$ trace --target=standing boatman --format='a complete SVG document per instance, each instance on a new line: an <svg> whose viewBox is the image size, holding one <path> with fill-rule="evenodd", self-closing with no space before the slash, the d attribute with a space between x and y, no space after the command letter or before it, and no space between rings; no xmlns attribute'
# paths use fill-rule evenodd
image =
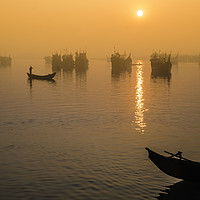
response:
<svg viewBox="0 0 200 200"><path fill-rule="evenodd" d="M29 69L30 75L30 85L32 88L32 71L33 67L30 65Z"/></svg>
<svg viewBox="0 0 200 200"><path fill-rule="evenodd" d="M29 69L30 75L32 75L32 71L33 67L32 68L31 64Z"/></svg>

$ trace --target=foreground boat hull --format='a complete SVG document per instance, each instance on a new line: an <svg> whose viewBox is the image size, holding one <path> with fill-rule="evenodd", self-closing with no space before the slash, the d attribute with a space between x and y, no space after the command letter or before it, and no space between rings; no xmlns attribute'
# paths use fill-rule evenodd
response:
<svg viewBox="0 0 200 200"><path fill-rule="evenodd" d="M173 177L187 181L198 182L200 182L200 163L187 160L178 159L174 158L166 157L156 153L148 148L146 148L149 154L149 159L162 171L168 175Z"/></svg>
<svg viewBox="0 0 200 200"><path fill-rule="evenodd" d="M53 78L56 74L56 72L54 72L54 73L46 75L38 75L27 73L27 74L30 79L36 79L45 80L49 80L53 79Z"/></svg>

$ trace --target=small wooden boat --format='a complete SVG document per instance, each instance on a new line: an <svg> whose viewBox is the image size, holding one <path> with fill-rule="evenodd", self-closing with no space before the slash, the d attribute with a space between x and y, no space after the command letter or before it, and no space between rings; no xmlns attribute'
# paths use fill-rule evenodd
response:
<svg viewBox="0 0 200 200"><path fill-rule="evenodd" d="M47 80L52 80L53 78L56 74L56 72L54 72L54 73L46 75L38 75L27 73L27 74L30 79L34 79Z"/></svg>
<svg viewBox="0 0 200 200"><path fill-rule="evenodd" d="M182 157L181 154L181 152L176 153L178 154L173 154L166 151L164 151L172 156L169 157L163 156L153 151L148 148L145 149L147 150L149 155L149 159L162 171L168 175L173 177L187 181L198 182L200 182L200 164L199 162L195 162Z"/></svg>

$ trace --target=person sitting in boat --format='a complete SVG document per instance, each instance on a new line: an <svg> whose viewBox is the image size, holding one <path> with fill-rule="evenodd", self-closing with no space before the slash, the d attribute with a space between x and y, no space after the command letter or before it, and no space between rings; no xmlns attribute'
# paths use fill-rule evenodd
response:
<svg viewBox="0 0 200 200"><path fill-rule="evenodd" d="M32 74L32 71L33 67L31 65L29 69L30 74Z"/></svg>
<svg viewBox="0 0 200 200"><path fill-rule="evenodd" d="M176 154L181 160L182 158L182 152L178 151L178 153Z"/></svg>
<svg viewBox="0 0 200 200"><path fill-rule="evenodd" d="M170 157L170 158L177 157L181 160L182 158L182 152L178 151L179 152L171 156Z"/></svg>

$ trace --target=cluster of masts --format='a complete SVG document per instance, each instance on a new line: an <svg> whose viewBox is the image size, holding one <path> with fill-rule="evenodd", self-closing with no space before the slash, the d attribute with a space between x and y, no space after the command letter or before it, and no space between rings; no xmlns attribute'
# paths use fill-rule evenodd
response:
<svg viewBox="0 0 200 200"><path fill-rule="evenodd" d="M111 57L110 61L111 59L112 68L112 72L126 71L130 71L131 70L132 62L131 54L130 53L128 57L126 54L122 54L122 55L118 52L114 52L111 56Z"/></svg>
<svg viewBox="0 0 200 200"><path fill-rule="evenodd" d="M88 61L87 56L85 51L77 51L74 56L72 53L66 54L59 54L57 53L52 55L51 60L53 70L54 69L60 69L62 68L66 70L71 70L75 68L76 69L87 69L88 67Z"/></svg>
<svg viewBox="0 0 200 200"><path fill-rule="evenodd" d="M167 54L168 53L155 52L151 55L150 60L151 64L152 72L154 75L170 75L171 73L172 64L171 61L171 53Z"/></svg>
<svg viewBox="0 0 200 200"><path fill-rule="evenodd" d="M45 63L50 64L55 68L83 68L87 68L88 66L88 61L86 53L86 51L82 51L80 50L75 52L75 55L64 50L63 53L56 53L51 55L53 56L46 56L44 57ZM150 59L150 61L158 62L161 63L170 62L173 64L178 64L178 62L198 62L200 65L200 54L198 55L181 55L177 54L176 56L172 56L171 53L162 53L160 50L159 52L155 52L151 54ZM132 64L131 54L130 53L127 57L126 53L122 54L114 50L114 53L110 56L112 57L107 57L107 61L112 61L110 62L115 63L114 66L119 65L117 66L121 66L123 65L128 66ZM11 65L12 61L12 60L11 56L0 56L0 66L5 65Z"/></svg>
<svg viewBox="0 0 200 200"><path fill-rule="evenodd" d="M151 55L150 59L151 63L152 61L155 62L164 63L169 61L170 63L171 54L163 53L159 52L155 52Z"/></svg>

